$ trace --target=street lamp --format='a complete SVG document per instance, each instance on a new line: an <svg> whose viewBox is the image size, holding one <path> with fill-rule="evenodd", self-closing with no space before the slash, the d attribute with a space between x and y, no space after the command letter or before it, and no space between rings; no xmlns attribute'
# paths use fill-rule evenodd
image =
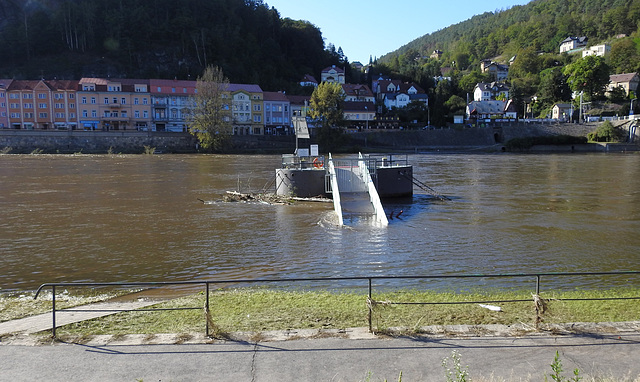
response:
<svg viewBox="0 0 640 382"><path fill-rule="evenodd" d="M368 112L368 108L369 107L365 106L365 112L366 126L366 130L368 130L368 121L369 117Z"/></svg>

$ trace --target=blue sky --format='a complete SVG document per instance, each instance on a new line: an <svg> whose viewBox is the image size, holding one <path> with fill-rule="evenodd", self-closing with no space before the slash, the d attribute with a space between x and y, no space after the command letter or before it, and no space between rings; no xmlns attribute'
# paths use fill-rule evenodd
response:
<svg viewBox="0 0 640 382"><path fill-rule="evenodd" d="M349 61L359 61L364 64L368 64L370 56L378 57L395 50L419 37L447 27L488 11L492 12L514 6L527 4L530 0L492 0L488 1L468 0L397 0L393 1L369 0L263 0L270 7L275 7L283 18L288 17L292 19L309 21L320 29L325 40L325 44L331 43L342 48Z"/></svg>

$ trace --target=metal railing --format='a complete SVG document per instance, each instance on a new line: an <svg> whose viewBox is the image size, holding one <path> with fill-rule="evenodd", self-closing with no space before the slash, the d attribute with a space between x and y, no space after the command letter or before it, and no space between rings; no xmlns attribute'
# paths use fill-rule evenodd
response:
<svg viewBox="0 0 640 382"><path fill-rule="evenodd" d="M100 283L45 283L38 288L34 296L36 300L43 289L52 288L52 336L56 338L56 315L66 311L56 309L56 287L111 287L115 288L130 287L149 287L194 286L202 285L205 289L205 335L209 336L210 289L211 285L264 284L280 284L284 283L289 286L293 283L325 282L335 285L347 281L360 281L367 284L367 301L368 311L367 315L369 331L373 332L372 318L375 307L378 303L373 296L374 282L389 280L430 280L453 279L502 279L506 278L517 279L531 279L535 281L535 291L532 298L524 299L489 300L475 301L427 301L419 302L385 301L384 305L416 305L475 304L524 302L535 302L536 298L540 298L542 278L572 278L590 276L620 276L635 277L640 276L640 271L614 271L610 272L541 273L485 274L447 275L404 276L372 276L350 277L302 278L245 279L206 281L146 282ZM141 311L195 310L204 309L200 306L198 307L158 308L144 309L107 309L103 310L89 309L74 309L69 312L118 312ZM620 300L640 300L640 296L626 297L567 298L554 298L553 301L597 301Z"/></svg>
<svg viewBox="0 0 640 382"><path fill-rule="evenodd" d="M375 185L371 177L365 161L363 155L359 152L360 166L360 172L364 182L366 185L369 198L374 210L377 223L383 226L388 226L388 220Z"/></svg>

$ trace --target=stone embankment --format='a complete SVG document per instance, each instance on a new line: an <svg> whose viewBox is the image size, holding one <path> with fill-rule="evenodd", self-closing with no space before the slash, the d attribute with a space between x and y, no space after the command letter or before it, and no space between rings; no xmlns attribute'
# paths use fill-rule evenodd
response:
<svg viewBox="0 0 640 382"><path fill-rule="evenodd" d="M514 138L560 135L583 136L597 129L597 123L584 124L558 123L521 123L497 123L483 127L472 127L440 128L424 130L372 130L364 132L348 133L349 138L348 150L379 151L407 150L411 151L432 150L471 150L476 149L501 150L506 142ZM197 142L193 136L187 133L120 131L50 131L0 130L0 153L31 153L35 151L46 153L143 153L152 147L156 152L169 153L193 153L198 152ZM295 149L295 136L234 136L232 152L241 153L292 153ZM607 151L598 145L589 145L588 147L572 148L572 151Z"/></svg>

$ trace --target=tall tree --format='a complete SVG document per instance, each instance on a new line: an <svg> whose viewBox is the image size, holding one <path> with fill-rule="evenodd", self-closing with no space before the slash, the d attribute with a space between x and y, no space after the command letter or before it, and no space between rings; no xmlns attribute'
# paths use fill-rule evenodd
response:
<svg viewBox="0 0 640 382"><path fill-rule="evenodd" d="M601 93L609 82L609 77L610 71L609 67L606 63L604 57L596 56L586 56L565 67L563 72L568 78L569 85L573 91L582 91L586 92L590 99Z"/></svg>
<svg viewBox="0 0 640 382"><path fill-rule="evenodd" d="M343 121L343 104L345 97L341 84L336 83L322 82L313 92L310 101L310 109L311 107L310 117L320 120L323 127L333 127L342 125Z"/></svg>
<svg viewBox="0 0 640 382"><path fill-rule="evenodd" d="M232 126L230 106L230 100L226 92L228 88L229 82L219 67L208 66L202 76L197 79L196 86L197 92L193 99L193 107L188 117L188 125L190 133L196 136L201 146L205 149L210 150L221 151L225 149L229 143L232 132Z"/></svg>

